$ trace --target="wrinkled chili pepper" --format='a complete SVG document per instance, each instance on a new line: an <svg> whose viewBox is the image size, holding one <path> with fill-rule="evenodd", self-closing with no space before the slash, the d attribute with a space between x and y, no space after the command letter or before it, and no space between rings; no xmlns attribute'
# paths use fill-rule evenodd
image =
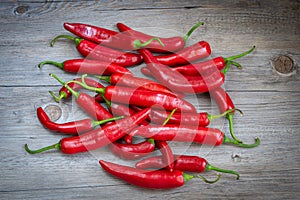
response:
<svg viewBox="0 0 300 200"><path fill-rule="evenodd" d="M260 142L259 138L255 138L255 143L251 144L245 144L233 139L228 138L221 130L215 128L205 127L199 127L184 125L172 124L163 126L157 125L141 126L136 128L132 130L130 134L134 136L138 135L147 138L151 138L155 140L175 141L182 142L190 142L209 145L218 146L222 144L230 144L238 146L238 147L251 148L258 146Z"/></svg>
<svg viewBox="0 0 300 200"><path fill-rule="evenodd" d="M146 156L153 152L155 148L155 144L153 140L152 139L148 139L144 141L139 143L131 144L124 144L117 141L111 144L110 145L110 149L114 154L123 159L129 160L133 160L141 158Z"/></svg>
<svg viewBox="0 0 300 200"><path fill-rule="evenodd" d="M62 87L59 91L59 96L56 96L53 91L49 91L49 92L56 102L58 102L62 99L66 99L72 96L71 90L70 92L66 87L62 86ZM86 84L92 87L103 88L104 86L100 83L99 82L89 78L86 78L84 79ZM81 89L83 87L73 82L67 84L72 90L77 91ZM101 96L98 95L98 96L93 97L95 98L97 102L101 102L103 100ZM73 80L81 82L82 78L75 78L77 79L73 79Z"/></svg>
<svg viewBox="0 0 300 200"><path fill-rule="evenodd" d="M198 80L186 80L180 73L173 71L166 65L160 63L151 53L151 52L146 49L141 49L137 51L142 54L142 55L146 64L148 69L150 70L152 74L159 82L167 87L172 90L191 94L207 92L213 89L221 86L224 82L224 73L216 69L213 73Z"/></svg>
<svg viewBox="0 0 300 200"><path fill-rule="evenodd" d="M236 66L241 69L241 65L239 63L232 61L239 58L240 58L249 54L254 51L255 47L254 45L250 50L247 51L237 55L231 56L227 58L222 57L218 57L202 62L194 63L183 66L179 66L172 69L174 71L180 72L181 74L186 75L194 76L199 75L206 75L213 72L217 69L218 70L223 70L227 64L231 65L231 64Z"/></svg>
<svg viewBox="0 0 300 200"><path fill-rule="evenodd" d="M25 145L25 149L28 153L33 154L39 153L53 149L57 149L64 153L69 154L74 154L88 151L98 149L118 140L135 127L145 120L150 111L150 108L147 108L135 114L130 117L123 118L112 123L104 125L103 127L89 131L80 135L61 139L58 143L36 150L31 150L26 143Z"/></svg>
<svg viewBox="0 0 300 200"><path fill-rule="evenodd" d="M64 38L75 41L76 47L79 53L85 57L91 59L100 60L109 63L117 64L126 67L140 64L142 62L142 58L141 55L133 53L128 52L124 52L97 44L90 41L68 35L59 35L52 40L50 44L51 44L52 47L56 41L61 38Z"/></svg>
<svg viewBox="0 0 300 200"><path fill-rule="evenodd" d="M99 121L113 117L111 113L109 112L99 103L93 97L86 93L82 92L80 92L80 93L73 90L67 85L69 84L62 81L62 80L58 78L55 74L50 74L50 76L52 76L54 78L70 91L74 97L76 102L78 106L82 109L90 116L94 119ZM77 81L76 80L77 85L78 83L82 84L81 82Z"/></svg>
<svg viewBox="0 0 300 200"><path fill-rule="evenodd" d="M200 26L204 24L203 22L199 22L193 26L187 33L185 36L181 37L180 36L165 38L154 36L149 35L133 29L129 27L122 23L117 23L117 27L120 31L133 37L140 40L142 42L146 42L150 40L152 38L159 38L160 40L164 45L163 47L159 42L155 41L154 40L151 44L147 45L147 49L148 49L153 52L162 53L173 52L177 51L181 49L185 46L187 40L193 32L195 30Z"/></svg>
<svg viewBox="0 0 300 200"><path fill-rule="evenodd" d="M176 109L180 111L191 112L195 112L196 110L194 106L190 103L185 100L170 94L153 91L142 89L129 88L120 86L108 86L105 88L94 88L80 82L74 81L78 84L80 84L85 88L89 90L94 91L103 95L108 101L133 105L145 107L150 107L154 106L158 108L162 107L167 110L171 110Z"/></svg>
<svg viewBox="0 0 300 200"><path fill-rule="evenodd" d="M220 112L225 112L229 110L231 110L235 108L235 106L232 100L229 95L223 88L219 87L211 91L210 92L211 97L213 98L219 108ZM237 141L242 142L235 136L233 127L233 123L234 109L233 111L226 114L226 118L228 119L231 136Z"/></svg>
<svg viewBox="0 0 300 200"><path fill-rule="evenodd" d="M42 125L46 128L52 131L67 134L77 134L86 132L94 129L96 126L104 124L107 122L109 122L123 118L121 115L121 117L117 117L106 119L101 121L97 121L90 119L85 119L73 121L59 124L55 122L51 121L51 120L47 114L43 109L44 108L40 107L38 108L37 109L37 116Z"/></svg>
<svg viewBox="0 0 300 200"><path fill-rule="evenodd" d="M101 80L104 80L109 83L113 85L128 86L126 87L136 88L140 88L149 90L154 91L166 93L171 94L175 96L178 96L172 92L166 87L152 80L144 78L138 77L132 76L134 75L117 74L113 74L110 76L95 76Z"/></svg>
<svg viewBox="0 0 300 200"><path fill-rule="evenodd" d="M220 177L213 181L209 181L203 177L199 175L190 175L178 170L175 170L171 172L167 170L154 170L150 171L117 164L102 160L99 161L101 166L105 171L114 176L119 178L124 181L130 184L144 188L161 189L167 189L179 187L184 185L188 181L194 178L199 178L203 179L207 183L214 183L218 181Z"/></svg>
<svg viewBox="0 0 300 200"><path fill-rule="evenodd" d="M119 74L131 74L131 72L126 68L120 65L112 63L105 62L97 60L81 59L73 59L71 60L67 60L61 63L53 61L45 61L42 62L37 65L41 68L42 66L46 64L50 64L55 66L67 72L79 74L84 74L105 75L111 75L116 73Z"/></svg>
<svg viewBox="0 0 300 200"><path fill-rule="evenodd" d="M148 47L152 42L157 41L159 46L164 46L164 45L160 40L159 38L155 37L150 38L146 41L142 41L138 38L133 37L123 33L118 33L118 32L101 27L96 26L88 24L76 23L64 23L64 28L79 37L96 43L99 44L118 49L123 50L135 50L144 47Z"/></svg>
<svg viewBox="0 0 300 200"><path fill-rule="evenodd" d="M200 41L190 46L184 48L174 53L163 55L157 55L155 56L156 60L162 64L169 66L178 66L190 64L192 62L205 58L207 58L211 53L210 45L206 42L204 41Z"/></svg>
<svg viewBox="0 0 300 200"><path fill-rule="evenodd" d="M186 172L194 172L201 173L205 171L212 170L219 172L227 173L232 174L237 176L237 180L241 176L236 171L224 169L213 166L207 162L207 160L203 158L198 156L184 155L176 155L175 153L174 158L174 170L178 170ZM166 167L162 156L154 156L152 157L146 158L137 162L135 165L136 168L145 169L152 168L156 168L161 169Z"/></svg>

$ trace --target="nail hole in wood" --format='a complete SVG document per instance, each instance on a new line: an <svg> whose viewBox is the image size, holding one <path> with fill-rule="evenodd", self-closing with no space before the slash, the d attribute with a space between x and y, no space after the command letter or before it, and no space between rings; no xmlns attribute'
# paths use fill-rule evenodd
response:
<svg viewBox="0 0 300 200"><path fill-rule="evenodd" d="M19 7L15 8L14 13L17 15L21 15L28 11L28 7L26 6L17 6Z"/></svg>
<svg viewBox="0 0 300 200"><path fill-rule="evenodd" d="M273 59L272 62L273 68L280 74L287 75L291 75L295 70L296 69L294 60L289 56L287 55L279 55L279 56Z"/></svg>
<svg viewBox="0 0 300 200"><path fill-rule="evenodd" d="M60 107L55 105L49 105L44 108L46 109L44 109L47 114L51 120L52 121L57 121L62 115L62 111Z"/></svg>

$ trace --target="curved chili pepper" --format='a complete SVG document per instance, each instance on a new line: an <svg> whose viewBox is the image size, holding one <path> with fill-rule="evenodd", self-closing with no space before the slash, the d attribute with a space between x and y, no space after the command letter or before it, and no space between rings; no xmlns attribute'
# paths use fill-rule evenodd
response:
<svg viewBox="0 0 300 200"><path fill-rule="evenodd" d="M226 144L226 143L235 145L241 147L248 148L252 148L258 146L260 142L259 138L255 138L255 144L245 144L229 138L220 130L215 128L205 127L199 127L184 125L172 124L163 126L155 125L149 126L144 126L138 127L132 130L130 134L134 136L137 135L141 136L145 138L151 138L155 140L175 141L184 142L190 142L218 146L222 144Z"/></svg>
<svg viewBox="0 0 300 200"><path fill-rule="evenodd" d="M51 44L52 47L56 41L61 38L65 38L74 41L77 49L80 54L90 59L101 60L105 62L110 63L121 65L121 66L126 67L140 64L142 62L142 58L141 55L133 53L125 52L124 52L97 44L90 41L79 38L74 37L67 35L59 35L52 40L50 44Z"/></svg>
<svg viewBox="0 0 300 200"><path fill-rule="evenodd" d="M192 62L205 58L207 58L211 53L210 45L206 42L204 41L200 41L190 46L184 48L180 50L175 53L163 55L156 55L155 57L159 63L169 66L178 66L190 64Z"/></svg>
<svg viewBox="0 0 300 200"><path fill-rule="evenodd" d="M56 96L53 91L49 91L49 92L56 102L58 102L62 99L66 99L72 96L72 94L66 87L62 86L62 87L59 91L59 96ZM92 87L103 88L104 86L100 83L94 80L89 78L86 78L84 79L86 84ZM73 82L71 82L67 84L69 87L75 91L77 91L83 88L82 86ZM103 100L101 96L95 96L96 101L98 102L102 102ZM81 82L82 78L75 78L77 79L73 79L73 80Z"/></svg>
<svg viewBox="0 0 300 200"><path fill-rule="evenodd" d="M151 52L146 49L141 49L137 51L139 51L142 55L147 65L147 67L151 72L152 74L160 83L173 90L176 91L193 94L206 92L213 89L221 86L224 82L224 73L216 69L213 73L198 80L186 80L180 73L173 71L166 65L160 63L151 53Z"/></svg>
<svg viewBox="0 0 300 200"><path fill-rule="evenodd" d="M226 65L234 65L240 68L242 67L239 63L232 61L234 60L242 57L251 53L255 48L255 46L254 46L249 50L240 54L228 57L229 58L219 57L213 58L212 60L208 60L203 62L194 63L183 66L172 68L173 71L175 71L179 72L184 75L196 76L197 75L206 75L213 72L215 69L220 70L224 69Z"/></svg>
<svg viewBox="0 0 300 200"><path fill-rule="evenodd" d="M176 108L180 111L191 112L195 112L196 110L194 106L190 103L176 96L160 92L152 91L141 89L130 88L119 86L108 86L105 88L94 88L79 82L75 82L81 85L85 88L89 90L94 91L101 94L108 100L112 102L124 103L127 104L145 107L151 107L153 106L158 107L162 107L167 110L172 110Z"/></svg>
<svg viewBox="0 0 300 200"><path fill-rule="evenodd" d="M116 73L119 74L131 74L131 72L126 68L120 65L112 63L105 62L97 60L81 59L74 59L70 60L67 60L61 63L53 61L44 61L38 64L39 68L46 64L50 64L55 66L67 72L79 74L83 74L104 75L111 75Z"/></svg>
<svg viewBox="0 0 300 200"><path fill-rule="evenodd" d="M75 100L78 106L82 109L90 116L94 119L99 121L102 120L106 119L111 118L113 117L111 113L109 112L99 103L93 97L86 93L82 92L80 92L80 93L73 90L64 82L58 78L55 74L50 74L50 76L52 76L54 78L70 91L75 98ZM77 84L83 84L80 82L76 81Z"/></svg>
<svg viewBox="0 0 300 200"><path fill-rule="evenodd" d="M234 108L235 109L228 110L218 115L212 115L206 112L196 113L191 113L177 112L173 114L170 118L168 122L168 124L178 124L187 125L198 126L202 126L204 127L209 125L212 120L225 116L229 113L232 113L232 111L237 110L241 113L243 112L238 109ZM163 111L152 109L150 114L149 117L151 120L151 122L158 124L164 121L170 114L171 113L167 111Z"/></svg>
<svg viewBox="0 0 300 200"><path fill-rule="evenodd" d="M117 177L130 184L144 188L161 189L169 189L179 187L183 185L188 181L194 178L199 178L203 179L207 183L214 183L219 180L220 176L214 181L207 181L204 177L197 175L190 175L178 170L175 170L171 172L166 170L157 170L151 171L120 165L106 161L100 160L99 162L101 166L105 171L114 176Z"/></svg>
<svg viewBox="0 0 300 200"><path fill-rule="evenodd" d="M232 100L229 95L223 88L219 87L211 91L210 92L211 97L213 98L219 108L220 112L225 112L229 110L231 110L235 108L235 106ZM233 126L233 121L234 109L233 111L226 114L226 118L228 119L229 123L230 133L233 139L234 139L239 142L242 142L235 136Z"/></svg>
<svg viewBox="0 0 300 200"><path fill-rule="evenodd" d="M203 158L198 156L182 155L176 155L175 153L174 158L174 170L178 170L188 172L194 172L201 173L205 171L212 170L219 172L227 173L232 174L237 176L237 180L241 176L236 171L228 170L220 168L213 166L207 162L207 160ZM149 157L137 162L135 165L136 168L144 169L151 168L158 168L160 169L165 168L165 164L162 156L155 156L153 157Z"/></svg>
<svg viewBox="0 0 300 200"><path fill-rule="evenodd" d="M118 49L123 50L135 50L144 47L148 47L152 42L157 41L160 46L161 46L165 45L160 41L160 39L156 37L153 37L146 41L141 41L140 39L132 37L126 34L122 33L118 33L118 32L101 27L91 25L87 24L77 23L64 23L64 28L79 37L96 43L99 44Z"/></svg>
<svg viewBox="0 0 300 200"><path fill-rule="evenodd" d="M154 141L152 139L148 139L144 141L139 143L133 144L125 144L118 142L117 141L111 144L110 145L110 149L114 154L123 159L129 160L133 160L138 159L144 157L148 155L154 151L155 147Z"/></svg>
<svg viewBox="0 0 300 200"><path fill-rule="evenodd" d="M49 150L53 149L57 149L64 153L69 154L73 154L97 149L105 146L111 143L116 141L124 136L128 132L145 120L150 111L150 108L147 108L137 113L130 117L124 118L109 124L104 125L102 128L95 129L80 135L61 139L58 143L36 150L31 150L26 143L25 145L25 149L28 153L33 154L40 153Z"/></svg>
<svg viewBox="0 0 300 200"><path fill-rule="evenodd" d="M38 108L37 109L37 116L42 125L46 128L52 131L67 134L74 134L83 133L91 130L95 128L96 126L101 125L107 122L109 122L123 118L124 117L117 117L106 119L101 121L97 121L90 119L86 119L78 120L70 122L59 124L52 121L43 109L44 108L40 107Z"/></svg>
<svg viewBox="0 0 300 200"><path fill-rule="evenodd" d="M140 88L149 90L154 91L166 93L171 94L175 96L178 96L172 92L166 87L152 80L144 78L132 76L133 75L117 74L113 74L110 76L95 76L101 80L104 80L113 85L117 85L130 87L135 88Z"/></svg>
<svg viewBox="0 0 300 200"><path fill-rule="evenodd" d="M167 141L163 140L155 140L155 143L158 148L162 154L163 160L164 164L165 163L167 170L172 171L174 170L174 159L173 152L169 145L168 145Z"/></svg>
<svg viewBox="0 0 300 200"><path fill-rule="evenodd" d="M164 45L163 47L159 42L154 41L146 47L150 50L150 51L160 53L174 52L177 51L185 46L186 41L192 33L195 30L200 26L204 24L203 22L198 22L200 23L195 24L187 33L184 37L178 37L180 36L175 37L165 38L154 36L149 35L135 30L129 27L122 23L117 23L117 28L122 32L135 38L140 40L141 42L145 42L150 40L152 38L159 38L160 40Z"/></svg>

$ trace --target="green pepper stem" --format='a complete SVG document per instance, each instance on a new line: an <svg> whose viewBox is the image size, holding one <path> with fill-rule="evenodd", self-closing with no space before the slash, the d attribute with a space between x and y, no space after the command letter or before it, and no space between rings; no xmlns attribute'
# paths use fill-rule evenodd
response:
<svg viewBox="0 0 300 200"><path fill-rule="evenodd" d="M69 88L68 84L70 81L66 83L66 82L63 81L54 74L52 73L49 74L49 75L54 78L65 87L70 91L75 98L78 98L79 97L79 93L75 91L70 87Z"/></svg>
<svg viewBox="0 0 300 200"><path fill-rule="evenodd" d="M240 58L249 54L254 51L255 47L254 45L250 50L247 51L237 55L232 56L225 58L223 58L225 62L225 63L229 65L228 67L228 69L230 65L233 65L239 68L242 68L242 66L238 63L232 60L234 60ZM227 68L226 73L228 70Z"/></svg>
<svg viewBox="0 0 300 200"><path fill-rule="evenodd" d="M24 144L26 145L24 146L26 151L31 154L35 154L39 153L53 149L55 149L60 150L61 146L60 148L60 142L57 143L46 147L40 149L34 150L29 149L28 144Z"/></svg>
<svg viewBox="0 0 300 200"><path fill-rule="evenodd" d="M63 38L71 40L75 42L76 46L80 43L83 39L76 37L75 37L68 35L59 35L55 37L50 43L51 46L55 46L54 45L58 39Z"/></svg>
<svg viewBox="0 0 300 200"><path fill-rule="evenodd" d="M237 178L238 180L240 176L238 172L237 174L237 172L232 170L228 170L220 168L213 166L208 163L207 162L206 169L207 170L211 170L224 173L232 174L237 176Z"/></svg>
<svg viewBox="0 0 300 200"><path fill-rule="evenodd" d="M142 47L146 47L147 46L155 40L159 42L161 46L165 46L165 45L159 38L155 37L153 38L152 38L149 40L143 43L139 40L135 40L134 43L134 49L138 49Z"/></svg>
<svg viewBox="0 0 300 200"><path fill-rule="evenodd" d="M54 92L53 91L49 91L50 95L52 96L55 101L55 102L59 102L61 99L66 98L66 93L65 92L61 92L60 95L61 96L56 96Z"/></svg>
<svg viewBox="0 0 300 200"><path fill-rule="evenodd" d="M230 109L218 115L212 115L207 113L207 118L208 116L209 121L211 121L215 119L223 117L230 113L235 111L235 110L239 112L240 112L241 115L243 115L242 111L240 109L234 108L235 109Z"/></svg>
<svg viewBox="0 0 300 200"><path fill-rule="evenodd" d="M238 139L234 133L234 130L233 126L234 128L233 123L233 116L234 114L232 113L230 113L226 115L227 120L228 118L230 133L231 135L234 140L240 143L242 143L242 141Z"/></svg>
<svg viewBox="0 0 300 200"><path fill-rule="evenodd" d="M94 75L94 77L98 78L100 80L106 81L107 83L111 83L111 77L109 76L104 76Z"/></svg>
<svg viewBox="0 0 300 200"><path fill-rule="evenodd" d="M183 38L183 39L186 43L187 40L194 31L199 27L205 24L203 23L205 22L199 22L193 26L186 34Z"/></svg>
<svg viewBox="0 0 300 200"><path fill-rule="evenodd" d="M163 124L163 126L166 125L176 111L178 109L176 108L175 107L166 119Z"/></svg>
<svg viewBox="0 0 300 200"><path fill-rule="evenodd" d="M84 88L85 89L96 92L102 95L102 98L105 92L105 88L99 88L88 86L87 84L74 80L70 80L72 81L68 81L67 83L71 83L72 82L78 84Z"/></svg>
<svg viewBox="0 0 300 200"><path fill-rule="evenodd" d="M96 121L92 120L92 126L95 127L99 125L101 125L105 123L118 120L124 118L124 116L118 116L116 117L110 118L99 121Z"/></svg>
<svg viewBox="0 0 300 200"><path fill-rule="evenodd" d="M64 68L64 62L62 63L57 62L53 61L45 60L47 61L43 61L38 64L38 66L40 69L43 65L48 64L53 65L63 70Z"/></svg>
<svg viewBox="0 0 300 200"><path fill-rule="evenodd" d="M235 145L239 147L247 148L251 148L256 147L260 144L260 140L259 138L255 138L255 143L251 144L247 144L241 143L235 140L233 140L224 135L223 143L227 143Z"/></svg>
<svg viewBox="0 0 300 200"><path fill-rule="evenodd" d="M185 182L186 182L194 178L199 178L201 179L206 183L212 184L215 183L220 180L221 175L219 174L217 174L217 178L214 180L209 180L204 177L200 175L192 175L185 173L183 173L184 181Z"/></svg>

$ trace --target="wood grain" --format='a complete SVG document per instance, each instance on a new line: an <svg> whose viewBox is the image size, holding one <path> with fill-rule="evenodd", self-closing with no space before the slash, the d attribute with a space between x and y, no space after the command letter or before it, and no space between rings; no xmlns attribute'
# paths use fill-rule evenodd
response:
<svg viewBox="0 0 300 200"><path fill-rule="evenodd" d="M300 188L299 176L300 172L299 142L300 118L300 90L299 72L300 52L300 30L299 1L217 1L138 1L134 0L124 1L48 1L32 0L30 1L2 1L0 5L0 53L1 57L0 102L0 199L134 199L262 199L298 199ZM30 155L24 151L24 144L28 143L31 148L38 148L58 142L63 136L46 130L39 122L35 113L38 106L57 106L63 111L58 123L86 116L76 106L72 100L63 101L58 104L50 97L48 90L58 91L60 86L48 73L55 73L65 81L79 75L66 73L52 66L44 66L41 70L37 66L39 62L50 59L56 61L81 57L72 42L64 40L57 42L53 48L48 44L57 34L67 34L62 25L65 21L88 23L116 30L115 24L120 21L136 28L147 28L155 27L170 30L170 34L179 33L183 35L192 25L199 21L204 21L205 25L193 33L188 44L204 39L210 43L214 56L230 56L243 52L256 45L255 53L238 60L244 69L232 67L226 76L225 88L234 101L236 106L244 112L244 116L234 116L235 130L238 137L250 144L255 136L261 138L261 146L251 149L243 149L228 145L212 148L204 146L174 142L170 143L175 152L204 156L212 165L239 171L241 179L237 181L233 176L223 174L220 182L212 185L205 184L199 179L192 180L180 188L166 191L141 189L127 184L105 173L98 164L99 158L132 166L134 162L121 160L111 154L106 147L94 152L75 155L64 155L56 150L36 155ZM272 64L281 55L289 56L294 62L295 71L287 75L277 73ZM206 95L199 95L199 102L194 102L198 110L206 110L215 114L219 111ZM211 126L220 128L228 135L228 121L221 119L213 122ZM205 172L205 176L211 179L215 178L215 172ZM135 74L140 76L139 66L130 69Z"/></svg>

